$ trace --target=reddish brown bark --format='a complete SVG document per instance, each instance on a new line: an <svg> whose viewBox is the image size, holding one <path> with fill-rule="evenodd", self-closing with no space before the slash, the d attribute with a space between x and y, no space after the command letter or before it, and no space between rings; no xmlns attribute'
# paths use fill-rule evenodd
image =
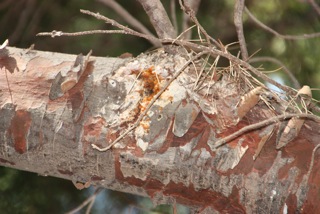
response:
<svg viewBox="0 0 320 214"><path fill-rule="evenodd" d="M296 139L280 150L276 150L276 136L271 136L254 162L253 157L260 141L264 136L266 127L244 134L218 149L213 149L216 141L246 126L271 117L280 112L270 111L263 101L258 101L240 121L235 109L247 87L240 88L241 80L227 73L209 89L197 90L192 89L196 72L189 68L177 78L158 99L138 126L111 149L105 152L94 150L91 145L106 146L112 142L134 122L167 79L186 62L182 57L156 53L150 56L141 56L136 59L125 59L92 57L88 58L61 54L8 48L8 53L1 55L0 88L0 165L72 180L76 186L82 188L90 184L151 197L155 203L172 203L174 200L204 213L210 213L217 211L223 213L315 213L319 208L319 191L320 175L317 170L320 164L316 153L313 170L308 174L313 148L319 143L319 124L311 121L307 121ZM76 85L65 91L58 87L63 83L70 83L69 72L83 73L78 79L71 75ZM281 104L270 100L277 110L281 111Z"/></svg>

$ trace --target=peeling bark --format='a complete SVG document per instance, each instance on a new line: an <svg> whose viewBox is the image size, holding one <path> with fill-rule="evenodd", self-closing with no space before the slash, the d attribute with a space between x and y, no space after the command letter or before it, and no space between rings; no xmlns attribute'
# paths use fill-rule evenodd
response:
<svg viewBox="0 0 320 214"><path fill-rule="evenodd" d="M0 54L0 165L33 172L46 176L53 176L71 180L77 188L87 187L91 184L111 189L150 197L155 204L179 202L193 208L198 212L209 213L219 212L224 213L313 213L320 208L319 201L320 174L315 169L319 169L320 163L315 157L314 168L308 177L308 172L313 149L319 140L319 124L307 120L297 137L280 150L276 150L276 136L267 139L263 133L270 133L270 126L247 133L214 150L214 142L243 127L281 113L284 108L274 100L269 100L276 110L272 111L260 100L255 99L254 104L244 105L239 116L237 107L243 103L250 89L245 85L239 76L227 71L217 80L209 77L207 84L194 91L194 84L197 78L196 73L191 67L187 69L171 83L151 108L136 129L127 135L109 151L102 152L92 149L91 143L104 148L132 125L158 91L187 60L179 55L171 55L161 52L140 56L134 59L128 59L93 57L88 58L83 69L75 69L79 63L79 57L63 54L7 48L8 52ZM75 72L80 72L81 76L57 96L49 97L50 93L61 86L60 78L68 82L70 70L74 80ZM258 149L260 153L256 158Z"/></svg>

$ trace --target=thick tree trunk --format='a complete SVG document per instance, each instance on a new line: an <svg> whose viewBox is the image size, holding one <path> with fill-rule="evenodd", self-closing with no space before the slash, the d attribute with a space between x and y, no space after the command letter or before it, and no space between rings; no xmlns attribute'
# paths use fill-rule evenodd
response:
<svg viewBox="0 0 320 214"><path fill-rule="evenodd" d="M0 57L0 165L33 172L46 176L53 176L72 180L78 189L93 185L150 197L156 203L172 203L174 200L204 213L295 213L315 213L319 208L320 174L318 170L320 163L315 157L313 170L309 170L313 148L319 143L319 124L311 121L307 121L296 138L280 150L276 150L276 137L272 135L272 130L277 129L274 124L244 134L216 149L216 142L241 128L279 114L282 110L281 104L271 99L270 103L277 109L271 111L261 99L241 113L240 108L242 95L248 92L249 88L241 77L241 69L234 67L233 72L225 70L220 79L213 75L197 79L197 73L192 66L179 75L162 94L161 90L174 74L188 62L183 57L170 55L160 52L131 59L74 56L70 55L12 48L7 48L7 52L2 50ZM117 144L107 151L102 152L92 148L91 144L104 148L122 135ZM148 111L148 105L158 94L159 97ZM137 127L127 134L122 134L136 123ZM259 155L259 146L270 136ZM140 121L136 122L146 109L147 113Z"/></svg>

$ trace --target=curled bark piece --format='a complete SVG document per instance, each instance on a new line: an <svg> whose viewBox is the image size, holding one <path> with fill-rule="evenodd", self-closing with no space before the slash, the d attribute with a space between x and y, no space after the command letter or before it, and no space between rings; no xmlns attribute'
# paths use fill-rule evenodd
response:
<svg viewBox="0 0 320 214"><path fill-rule="evenodd" d="M73 67L72 68L67 74L64 81L61 84L61 89L63 93L65 93L76 85L80 78L86 68L90 56L92 52L91 50L87 55L85 59L84 58L82 54L79 54L77 57Z"/></svg>
<svg viewBox="0 0 320 214"><path fill-rule="evenodd" d="M63 95L77 84L81 76L85 70L90 57L90 56L92 52L91 50L84 59L83 54L79 54L76 58L75 62L71 69L66 72L60 71L56 76L52 83L51 89L50 90L49 97L52 101L58 98L63 96Z"/></svg>
<svg viewBox="0 0 320 214"><path fill-rule="evenodd" d="M269 125L271 126L267 126L261 134L260 132L261 139L259 143L257 148L253 157L253 160L257 160L256 159L259 155L262 149L266 142L270 139L274 132L274 125Z"/></svg>

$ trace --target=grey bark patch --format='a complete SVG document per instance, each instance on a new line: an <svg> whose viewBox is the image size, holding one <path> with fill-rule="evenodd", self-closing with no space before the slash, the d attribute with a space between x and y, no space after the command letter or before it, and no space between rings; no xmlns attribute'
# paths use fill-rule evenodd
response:
<svg viewBox="0 0 320 214"><path fill-rule="evenodd" d="M150 142L149 147L148 145L148 150L156 150L160 148L166 140L167 134L171 126L174 113L180 102L173 102L175 103L170 103L164 107L162 109L160 106L154 105L150 110L150 112L154 112L150 118L151 122L150 123L150 128L149 133L142 138L145 142Z"/></svg>
<svg viewBox="0 0 320 214"><path fill-rule="evenodd" d="M49 98L50 100L54 100L60 97L64 94L61 89L61 85L63 81L63 78L60 71L56 76L52 83L49 94Z"/></svg>
<svg viewBox="0 0 320 214"><path fill-rule="evenodd" d="M177 137L181 137L185 134L186 134L189 129L196 118L200 110L196 105L192 103L188 103L185 105L184 105L181 103L177 110L176 109L174 123L173 128L173 132Z"/></svg>

